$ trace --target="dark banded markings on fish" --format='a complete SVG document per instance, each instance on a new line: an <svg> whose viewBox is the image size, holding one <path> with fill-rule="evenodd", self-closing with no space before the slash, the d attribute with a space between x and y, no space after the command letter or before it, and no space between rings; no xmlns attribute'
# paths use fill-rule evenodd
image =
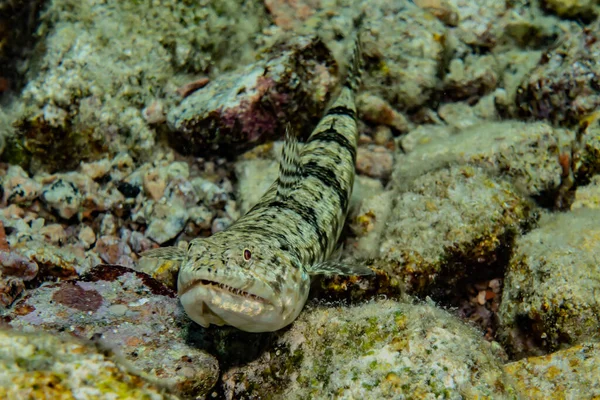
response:
<svg viewBox="0 0 600 400"><path fill-rule="evenodd" d="M255 238L257 234L266 239L271 238L276 240L282 246L290 246L290 234L297 234L297 232L289 232L286 228L285 220L282 219L280 214L275 214L273 209L268 208L269 204L261 206L264 208L256 210L251 219L240 220L239 224L236 224L235 231L236 236L233 236L232 239L238 239L237 233L240 232L239 239L244 240L244 235L248 236L248 240Z"/></svg>
<svg viewBox="0 0 600 400"><path fill-rule="evenodd" d="M307 142L308 143L320 141L321 142L329 142L336 143L341 148L346 150L351 156L353 161L357 160L356 159L356 148L352 145L348 139L341 134L334 128L331 127L327 129L316 133L311 135Z"/></svg>
<svg viewBox="0 0 600 400"><path fill-rule="evenodd" d="M273 207L277 209L287 209L292 211L297 214L300 218L313 228L318 240L319 246L323 254L327 248L327 244L329 240L328 236L326 232L319 222L317 214L314 208L300 203L292 198L288 198L285 202L278 201L276 200L270 203L270 207Z"/></svg>
<svg viewBox="0 0 600 400"><path fill-rule="evenodd" d="M347 210L349 193L350 187L343 189L336 176L336 171L319 164L314 161L310 161L303 165L303 177L313 177L321 181L324 186L332 189L339 198L339 203L342 210Z"/></svg>
<svg viewBox="0 0 600 400"><path fill-rule="evenodd" d="M356 114L355 110L354 110L349 107L342 105L338 106L335 106L331 108L326 112L326 116L336 115L337 116L347 116L353 118L351 119L356 119Z"/></svg>

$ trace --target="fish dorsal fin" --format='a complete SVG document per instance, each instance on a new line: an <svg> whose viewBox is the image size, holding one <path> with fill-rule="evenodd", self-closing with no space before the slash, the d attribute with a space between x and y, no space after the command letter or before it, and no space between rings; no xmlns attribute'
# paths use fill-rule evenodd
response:
<svg viewBox="0 0 600 400"><path fill-rule="evenodd" d="M365 265L362 265L358 262L350 262L335 260L327 260L309 267L306 271L311 275L315 275L319 274L329 276L334 275L357 276L375 275L373 271Z"/></svg>
<svg viewBox="0 0 600 400"><path fill-rule="evenodd" d="M277 188L276 200L282 200L288 197L299 181L300 181L302 173L302 167L300 161L300 145L297 137L292 131L290 124L287 123L284 143L282 151Z"/></svg>
<svg viewBox="0 0 600 400"><path fill-rule="evenodd" d="M156 258L173 261L183 261L186 256L186 251L180 248L176 247L161 247L152 249L145 251L140 255L143 257Z"/></svg>

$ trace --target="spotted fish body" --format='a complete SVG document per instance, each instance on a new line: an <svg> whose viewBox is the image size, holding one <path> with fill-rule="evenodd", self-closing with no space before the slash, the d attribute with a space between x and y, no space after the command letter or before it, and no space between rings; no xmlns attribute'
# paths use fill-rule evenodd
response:
<svg viewBox="0 0 600 400"><path fill-rule="evenodd" d="M152 250L143 255L182 261L178 277L178 293L183 306L190 318L202 326L227 324L249 332L275 331L284 327L296 319L308 297L311 275L322 274L364 275L372 273L367 267L346 265L328 260L336 247L347 213L355 175L356 148L358 135L354 94L359 84L360 48L357 41L351 62L349 75L338 96L300 150L300 145L288 129L282 155L279 177L254 207L227 229L208 238L199 238L191 241L186 252L172 247Z"/></svg>

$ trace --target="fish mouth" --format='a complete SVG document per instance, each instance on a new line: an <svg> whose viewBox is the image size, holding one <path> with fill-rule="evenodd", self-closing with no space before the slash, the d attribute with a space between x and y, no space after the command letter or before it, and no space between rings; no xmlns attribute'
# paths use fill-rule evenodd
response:
<svg viewBox="0 0 600 400"><path fill-rule="evenodd" d="M213 291L224 292L230 295L243 298L247 300L270 305L272 302L265 298L246 291L241 289L236 288L220 282L203 279L195 279L186 284L179 292L179 298L192 289L201 286Z"/></svg>

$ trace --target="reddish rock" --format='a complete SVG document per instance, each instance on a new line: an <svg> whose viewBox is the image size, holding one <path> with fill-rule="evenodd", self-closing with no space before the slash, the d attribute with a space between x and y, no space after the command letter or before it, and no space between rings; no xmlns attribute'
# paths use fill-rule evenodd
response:
<svg viewBox="0 0 600 400"><path fill-rule="evenodd" d="M194 92L184 99L179 106L168 112L167 121L172 132L169 139L173 145L187 154L200 155L219 153L224 154L236 154L265 141L282 135L288 122L302 134L308 134L312 125L309 121L316 122L328 101L332 89L337 82L337 65L330 52L320 39L310 36L300 36L288 42L275 44L260 60L237 71L219 76L202 89Z"/></svg>

